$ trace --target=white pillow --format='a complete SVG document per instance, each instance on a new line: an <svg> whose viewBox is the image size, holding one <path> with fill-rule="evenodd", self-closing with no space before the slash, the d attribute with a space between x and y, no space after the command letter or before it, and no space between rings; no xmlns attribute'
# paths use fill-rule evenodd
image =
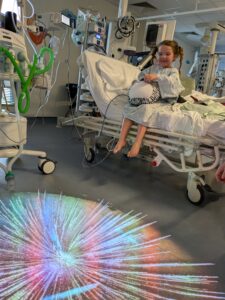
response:
<svg viewBox="0 0 225 300"><path fill-rule="evenodd" d="M136 98L140 98L149 99L153 92L153 86L149 83L147 83L143 81L137 81L139 82L135 82L131 87L128 94L130 99Z"/></svg>

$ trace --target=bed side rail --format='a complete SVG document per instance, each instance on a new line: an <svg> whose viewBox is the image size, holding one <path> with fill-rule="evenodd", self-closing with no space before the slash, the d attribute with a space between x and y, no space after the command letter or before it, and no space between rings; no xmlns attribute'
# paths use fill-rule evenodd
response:
<svg viewBox="0 0 225 300"><path fill-rule="evenodd" d="M156 155L151 164L155 167L159 165L163 160L174 170L178 172L199 172L212 170L218 166L220 159L220 147L225 151L225 146L219 144L217 140L207 137L198 137L180 133L170 132L158 129L151 128L147 132L143 141L143 145L149 147ZM117 121L105 119L100 117L82 116L73 119L76 126L84 128L93 132L115 138L119 138L121 126L121 123ZM188 150L193 150L195 153L195 166L190 166L186 154ZM174 162L165 155L164 151L177 153L179 157L179 162ZM131 129L128 138L132 143L134 140L136 135L137 127L135 124ZM209 149L211 158L205 161L204 149Z"/></svg>

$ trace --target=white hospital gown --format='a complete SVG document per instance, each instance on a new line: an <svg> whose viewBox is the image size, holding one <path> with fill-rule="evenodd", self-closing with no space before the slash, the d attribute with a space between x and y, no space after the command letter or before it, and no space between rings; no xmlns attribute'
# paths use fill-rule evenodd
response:
<svg viewBox="0 0 225 300"><path fill-rule="evenodd" d="M176 68L164 68L154 65L142 71L139 75L139 80L143 79L145 74L149 74L151 73L158 74L158 78L156 81L159 87L161 97L160 98L161 102L167 102L167 106L170 99L175 100L184 89L183 85L181 83L179 73ZM148 126L149 119L147 122L146 117L148 114L148 106L150 106L153 104L145 104L137 106L125 105L123 114L125 118L132 120L136 123L141 124Z"/></svg>
<svg viewBox="0 0 225 300"><path fill-rule="evenodd" d="M162 99L169 98L175 98L179 96L179 95L184 89L183 85L181 84L180 77L178 70L175 68L163 68L157 65L154 65L142 71L139 76L139 80L143 79L145 74L158 74L158 79L155 81L158 83L160 91L161 97Z"/></svg>

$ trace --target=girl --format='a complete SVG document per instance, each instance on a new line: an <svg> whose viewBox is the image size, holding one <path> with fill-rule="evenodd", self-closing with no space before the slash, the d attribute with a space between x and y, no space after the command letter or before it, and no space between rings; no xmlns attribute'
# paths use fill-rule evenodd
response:
<svg viewBox="0 0 225 300"><path fill-rule="evenodd" d="M159 99L176 100L180 93L184 88L181 83L179 75L183 58L183 49L178 45L176 41L170 40L164 40L153 51L152 57L156 64L146 69L140 73L139 79L144 81L135 82L129 90L129 105L128 110L136 110L138 105L150 104L159 100ZM128 115L126 118L126 112L124 112L125 116L122 127L119 140L113 150L114 154L118 153L126 145L126 139L130 129L134 122ZM139 153L143 139L147 129L147 127L139 123L137 134L135 141L127 155L129 157L136 157ZM179 57L179 73L176 68L172 67L172 63Z"/></svg>

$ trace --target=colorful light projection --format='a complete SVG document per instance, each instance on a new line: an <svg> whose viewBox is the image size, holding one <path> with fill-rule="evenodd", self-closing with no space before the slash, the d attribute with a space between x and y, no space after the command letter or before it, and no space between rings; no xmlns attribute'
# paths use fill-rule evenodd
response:
<svg viewBox="0 0 225 300"><path fill-rule="evenodd" d="M166 238L153 235L152 224L144 224L142 214L125 213L111 211L106 205L76 198L46 194L17 194L7 201L0 201L0 299L47 300L70 299L112 300L165 299L225 299L225 294L207 290L209 285L217 280L217 277L196 275L201 267L210 264L196 264L170 261L164 262L162 258L165 254L160 248L160 244Z"/></svg>

